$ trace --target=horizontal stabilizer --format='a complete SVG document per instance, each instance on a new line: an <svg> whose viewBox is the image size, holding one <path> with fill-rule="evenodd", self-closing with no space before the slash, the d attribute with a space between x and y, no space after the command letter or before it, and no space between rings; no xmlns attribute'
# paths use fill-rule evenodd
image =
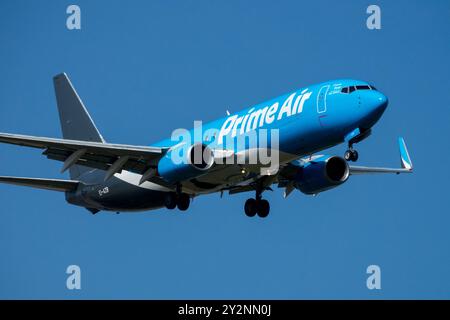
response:
<svg viewBox="0 0 450 320"><path fill-rule="evenodd" d="M42 189L57 191L63 192L68 191L73 191L77 189L79 183L78 181L68 180L50 179L32 178L18 177L0 176L0 183L5 183Z"/></svg>

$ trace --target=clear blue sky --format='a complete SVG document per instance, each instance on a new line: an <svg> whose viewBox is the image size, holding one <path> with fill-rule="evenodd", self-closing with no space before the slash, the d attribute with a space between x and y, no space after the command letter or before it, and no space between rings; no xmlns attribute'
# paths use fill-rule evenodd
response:
<svg viewBox="0 0 450 320"><path fill-rule="evenodd" d="M223 196L213 195L196 198L187 214L163 210L132 214L99 213L95 217L82 208L67 205L62 194L0 184L0 298L425 298L450 298L450 225L448 172L450 121L449 71L450 43L450 2L446 1L197 1L76 1L82 12L82 31L68 31L65 26L67 1L0 1L0 131L54 137L61 137L51 76L63 71L68 73L104 137L110 142L146 145L166 137L176 128L192 127L194 120L208 121L223 116L227 108L234 111L313 83L343 77L362 79L372 82L389 97L389 107L370 138L359 145L360 164L398 166L399 162L396 139L400 135L405 136L415 167L414 175L354 176L341 187L312 198L296 192L284 201L281 189L265 195L273 207L268 219L248 219L243 212L243 204L248 195ZM38 150L0 144L0 175L63 178L59 173L61 163L48 160ZM80 265L82 272L82 291L67 291L65 268L71 264ZM373 3L380 5L382 12L382 30L373 32L366 28L366 7ZM380 265L382 274L382 291L369 291L366 287L366 267L372 264ZM342 155L346 146L340 146L329 151Z"/></svg>

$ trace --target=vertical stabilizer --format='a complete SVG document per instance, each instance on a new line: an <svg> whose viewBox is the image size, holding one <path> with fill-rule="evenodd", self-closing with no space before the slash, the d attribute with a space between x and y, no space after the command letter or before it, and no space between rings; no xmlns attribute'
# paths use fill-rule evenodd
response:
<svg viewBox="0 0 450 320"><path fill-rule="evenodd" d="M63 138L66 139L97 142L104 142L103 138L99 132L83 103L71 83L68 77L65 73L61 73L53 78L55 91ZM72 179L76 179L83 173L93 169L77 165L75 165L70 168L70 175Z"/></svg>

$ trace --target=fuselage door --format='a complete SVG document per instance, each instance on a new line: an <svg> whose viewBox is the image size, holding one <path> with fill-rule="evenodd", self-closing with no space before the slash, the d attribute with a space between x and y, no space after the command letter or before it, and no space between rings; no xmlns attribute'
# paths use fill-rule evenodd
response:
<svg viewBox="0 0 450 320"><path fill-rule="evenodd" d="M320 115L320 113L325 113L327 109L327 94L329 90L330 86L331 85L325 85L320 88L317 98L317 111Z"/></svg>

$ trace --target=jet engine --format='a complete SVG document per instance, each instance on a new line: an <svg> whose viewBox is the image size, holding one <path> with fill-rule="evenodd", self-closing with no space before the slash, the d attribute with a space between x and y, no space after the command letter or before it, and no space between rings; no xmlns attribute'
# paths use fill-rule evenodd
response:
<svg viewBox="0 0 450 320"><path fill-rule="evenodd" d="M335 155L315 161L311 161L301 168L300 167L295 177L296 187L302 192L306 194L316 194L328 190L344 183L349 178L349 168L347 162L342 158Z"/></svg>
<svg viewBox="0 0 450 320"><path fill-rule="evenodd" d="M184 146L168 151L164 157L160 159L157 169L159 175L168 182L172 183L197 177L207 172L214 164L214 158L213 151L207 146L201 143L196 143L187 148Z"/></svg>

